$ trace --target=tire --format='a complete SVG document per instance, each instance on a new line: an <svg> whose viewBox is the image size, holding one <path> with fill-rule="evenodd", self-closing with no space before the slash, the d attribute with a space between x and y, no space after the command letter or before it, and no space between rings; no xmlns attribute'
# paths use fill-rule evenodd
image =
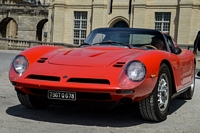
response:
<svg viewBox="0 0 200 133"><path fill-rule="evenodd" d="M32 109L43 109L48 107L49 105L49 104L42 101L37 97L35 96L29 95L25 95L18 92L17 91L17 95L19 100L21 104L27 108Z"/></svg>
<svg viewBox="0 0 200 133"><path fill-rule="evenodd" d="M139 107L141 115L144 119L158 122L163 121L166 119L167 119L168 111L170 106L171 100L172 87L172 83L170 71L167 65L166 64L162 64L160 68L160 70L157 82L152 93L145 99L139 102Z"/></svg>
<svg viewBox="0 0 200 133"><path fill-rule="evenodd" d="M186 99L186 100L192 99L194 93L194 89L195 89L195 76L193 77L193 82L190 87L184 92L182 94L180 94L179 98L181 98L181 99ZM194 72L195 73L195 71ZM195 74L194 75L195 75Z"/></svg>

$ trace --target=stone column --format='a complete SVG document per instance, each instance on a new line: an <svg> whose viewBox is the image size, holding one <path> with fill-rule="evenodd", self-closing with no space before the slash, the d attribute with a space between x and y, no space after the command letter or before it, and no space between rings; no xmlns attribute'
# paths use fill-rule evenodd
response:
<svg viewBox="0 0 200 133"><path fill-rule="evenodd" d="M145 14L146 10L145 8L146 4L146 0L136 0L133 2L134 8L133 16L132 20L133 28L138 27L144 27L145 25L145 18L146 16L145 17L146 12Z"/></svg>
<svg viewBox="0 0 200 133"><path fill-rule="evenodd" d="M181 0L180 2L179 9L180 7L179 12L179 18L178 29L177 42L180 44L189 44L191 29L192 25L191 24L192 17L193 13L192 15L193 8L192 10L193 6L193 1L191 0Z"/></svg>
<svg viewBox="0 0 200 133"><path fill-rule="evenodd" d="M52 16L53 21L52 33L51 31L52 37L52 42L61 42L63 41L64 25L65 8L65 0L57 0L53 3Z"/></svg>
<svg viewBox="0 0 200 133"><path fill-rule="evenodd" d="M104 17L104 1L102 0L95 0L93 3L93 12L91 13L93 13L92 17L93 15L92 20L92 29L98 28L101 27L106 27L104 26L103 26L103 22L105 18Z"/></svg>

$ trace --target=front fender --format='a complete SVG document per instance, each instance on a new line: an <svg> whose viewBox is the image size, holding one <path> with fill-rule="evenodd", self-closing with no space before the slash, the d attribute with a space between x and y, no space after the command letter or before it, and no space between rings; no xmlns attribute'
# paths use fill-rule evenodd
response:
<svg viewBox="0 0 200 133"><path fill-rule="evenodd" d="M24 55L28 60L30 65L31 64L34 63L37 59L46 54L50 52L51 52L51 55L53 55L57 53L58 53L58 49L62 49L66 47L56 46L35 46L30 48L29 48L21 52L20 55Z"/></svg>
<svg viewBox="0 0 200 133"><path fill-rule="evenodd" d="M28 67L27 69L35 62L40 58L42 57L45 58L50 57L58 53L59 51L59 49L63 49L65 47L51 46L36 46L29 48L19 53L19 55L21 55L25 56L28 60ZM20 75L14 71L12 64L13 60L10 65L9 76L10 81L14 81L18 79L21 75Z"/></svg>

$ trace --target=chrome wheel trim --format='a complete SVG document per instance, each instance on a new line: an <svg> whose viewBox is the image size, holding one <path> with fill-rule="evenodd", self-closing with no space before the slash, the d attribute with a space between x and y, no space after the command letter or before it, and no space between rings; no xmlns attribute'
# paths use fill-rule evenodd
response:
<svg viewBox="0 0 200 133"><path fill-rule="evenodd" d="M157 87L158 93L157 92L158 101L157 99L158 103L158 107L160 111L165 111L168 105L169 99L169 82L168 77L166 73L164 73L160 76L158 84L158 89Z"/></svg>
<svg viewBox="0 0 200 133"><path fill-rule="evenodd" d="M193 83L192 83L190 88L191 92L194 92L195 86L195 75L193 78Z"/></svg>
<svg viewBox="0 0 200 133"><path fill-rule="evenodd" d="M195 83L191 84L190 89L191 92L195 91L194 90L194 84Z"/></svg>

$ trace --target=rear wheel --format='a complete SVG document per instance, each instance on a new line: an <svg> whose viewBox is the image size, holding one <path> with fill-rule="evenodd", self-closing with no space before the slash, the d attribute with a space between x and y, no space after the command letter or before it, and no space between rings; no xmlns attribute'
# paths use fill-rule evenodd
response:
<svg viewBox="0 0 200 133"><path fill-rule="evenodd" d="M37 97L35 96L22 94L18 92L17 91L17 95L19 100L22 105L28 108L33 109L42 109L47 108L49 104L42 101Z"/></svg>
<svg viewBox="0 0 200 133"><path fill-rule="evenodd" d="M172 86L171 75L168 67L166 64L162 64L160 68L159 76L157 82L153 91L147 98L139 102L139 106L140 112L143 118L147 120L158 121L162 121L166 119L167 117L168 112L171 100L171 90Z"/></svg>

